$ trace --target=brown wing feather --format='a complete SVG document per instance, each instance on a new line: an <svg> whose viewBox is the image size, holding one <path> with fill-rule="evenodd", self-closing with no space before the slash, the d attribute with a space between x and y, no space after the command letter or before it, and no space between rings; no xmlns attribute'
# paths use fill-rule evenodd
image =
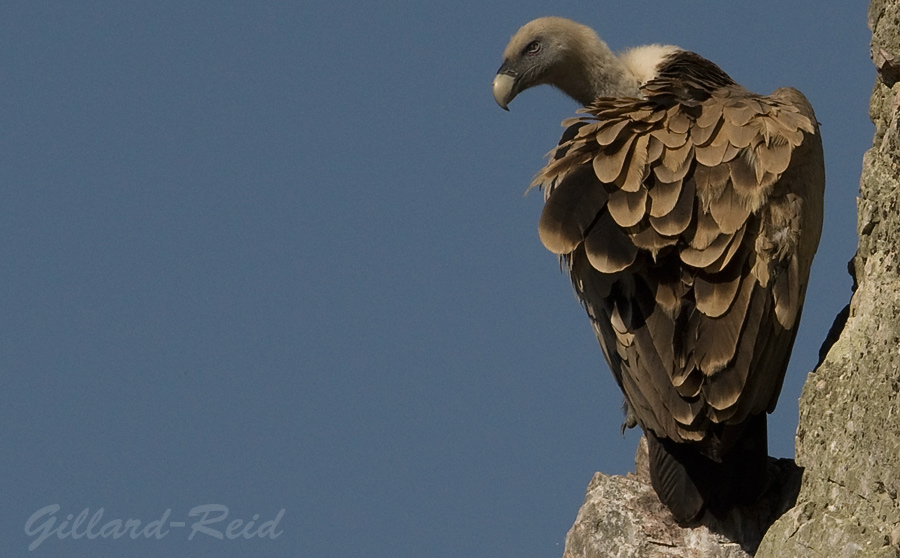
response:
<svg viewBox="0 0 900 558"><path fill-rule="evenodd" d="M583 165L574 168L572 173L562 178L552 197L547 200L541 215L539 226L539 235L545 247L552 252L558 254L570 253L583 240L585 231L608 200L608 193L601 183L597 180L592 168Z"/></svg>
<svg viewBox="0 0 900 558"><path fill-rule="evenodd" d="M535 180L544 190L547 201L540 227L541 238L550 250L561 254L580 301L586 308L613 373L639 423L657 435L677 442L696 441L714 458L729 450L721 430L774 407L796 331L811 262L820 235L824 178L821 144L814 112L800 92L782 88L766 98L724 81L700 96L701 85L665 75L644 87L645 99L600 99L575 121L573 130Z"/></svg>

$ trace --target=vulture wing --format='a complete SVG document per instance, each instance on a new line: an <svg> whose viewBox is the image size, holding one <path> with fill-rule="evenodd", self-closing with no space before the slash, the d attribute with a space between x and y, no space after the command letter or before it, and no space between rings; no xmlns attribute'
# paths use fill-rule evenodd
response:
<svg viewBox="0 0 900 558"><path fill-rule="evenodd" d="M663 63L656 78L642 86L643 99L601 98L569 122L562 141L534 182L544 190L546 202L538 228L542 242L566 264L577 295L587 311L611 369L637 422L661 440L689 444L717 463L737 445L751 419L761 414L764 445L764 413L775 409L799 320L810 267L822 226L824 171L821 141L812 107L798 90L781 88L768 96L756 95L737 85L715 65L691 53L682 52Z"/></svg>

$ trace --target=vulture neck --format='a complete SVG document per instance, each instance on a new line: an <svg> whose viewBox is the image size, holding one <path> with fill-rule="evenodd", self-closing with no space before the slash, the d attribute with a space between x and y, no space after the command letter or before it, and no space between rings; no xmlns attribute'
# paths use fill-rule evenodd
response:
<svg viewBox="0 0 900 558"><path fill-rule="evenodd" d="M591 105L599 97L640 97L639 80L599 37L594 36L587 41L576 43L553 84L583 106Z"/></svg>

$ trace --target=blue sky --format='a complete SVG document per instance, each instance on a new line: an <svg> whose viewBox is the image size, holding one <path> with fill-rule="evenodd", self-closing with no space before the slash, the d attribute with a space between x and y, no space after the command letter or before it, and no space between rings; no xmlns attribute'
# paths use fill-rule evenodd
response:
<svg viewBox="0 0 900 558"><path fill-rule="evenodd" d="M502 112L491 99L490 84L509 36L524 22L541 15L564 15L593 26L614 49L659 41L701 52L753 91L793 85L809 96L821 121L827 164L826 222L794 354L777 412L770 419L770 454L791 456L801 387L834 316L850 298L846 264L855 251L855 201L862 155L874 132L866 112L875 72L869 63L866 3L837 1L710 3L683 1L471 4L310 2L6 2L0 9L0 255L4 264L0 284L0 414L4 505L0 509L0 556L96 556L523 557L558 556L594 470L621 475L631 469L637 434L619 435L621 398L570 286L536 236L541 194L522 195L576 105L549 87L526 92ZM66 515L103 510L101 525L117 519L184 521L160 539L50 537L29 553L25 524L36 511L55 503L57 527ZM202 532L189 539L195 506L227 505L227 520L266 522L283 510L276 538L221 540Z"/></svg>

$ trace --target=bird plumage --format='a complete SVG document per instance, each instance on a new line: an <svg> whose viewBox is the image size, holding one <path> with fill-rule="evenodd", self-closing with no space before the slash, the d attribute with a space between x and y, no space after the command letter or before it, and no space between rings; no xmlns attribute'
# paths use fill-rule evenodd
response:
<svg viewBox="0 0 900 558"><path fill-rule="evenodd" d="M693 521L707 508L717 512L755 499L765 482L765 415L774 409L790 355L822 223L824 172L821 141L812 108L800 92L786 87L764 97L740 87L719 67L698 55L669 46L638 47L617 58L588 28L561 18L542 18L526 25L512 38L494 86L495 99L503 108L516 94L536 84L553 84L586 106L578 117L566 121L562 140L534 181L546 195L538 230L545 247L560 256L634 418L647 434L651 452L651 478L659 496L681 523Z"/></svg>

